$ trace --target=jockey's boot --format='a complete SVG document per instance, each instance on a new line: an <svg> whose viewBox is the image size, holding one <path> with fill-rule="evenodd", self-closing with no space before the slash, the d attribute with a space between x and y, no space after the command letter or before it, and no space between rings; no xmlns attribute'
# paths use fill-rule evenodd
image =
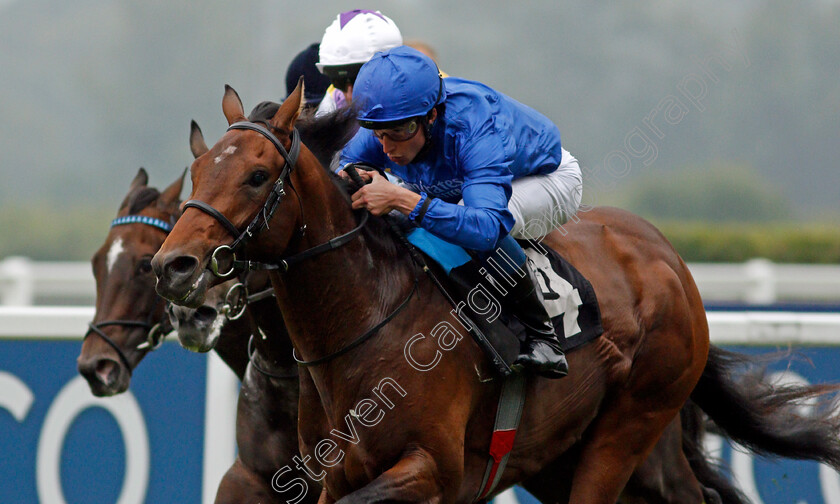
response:
<svg viewBox="0 0 840 504"><path fill-rule="evenodd" d="M521 347L521 353L512 366L515 370L517 367L533 371L541 376L548 378L560 378L568 375L568 363L552 324L551 319L545 308L539 285L532 269L526 264L520 267L524 270L525 275L517 275L517 285L510 289L503 301L509 312L521 322L526 330L526 338Z"/></svg>

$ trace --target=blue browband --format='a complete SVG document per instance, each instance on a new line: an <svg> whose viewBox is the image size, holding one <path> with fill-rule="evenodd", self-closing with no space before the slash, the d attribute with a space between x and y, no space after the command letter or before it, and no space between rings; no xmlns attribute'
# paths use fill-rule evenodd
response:
<svg viewBox="0 0 840 504"><path fill-rule="evenodd" d="M129 216L118 217L111 222L111 227L135 223L140 223L152 226L160 229L168 233L172 230L172 225L160 219L139 215L127 215Z"/></svg>

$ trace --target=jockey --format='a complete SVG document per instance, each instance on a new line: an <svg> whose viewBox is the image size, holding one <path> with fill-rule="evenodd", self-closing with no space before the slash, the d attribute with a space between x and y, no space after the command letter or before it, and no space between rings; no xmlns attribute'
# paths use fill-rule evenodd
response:
<svg viewBox="0 0 840 504"><path fill-rule="evenodd" d="M582 176L576 160L561 147L559 130L551 121L534 110L478 82L455 78L442 78L433 60L414 49L403 46L377 54L359 70L354 91L361 128L342 151L340 165L363 163L384 168L405 181L403 186L393 184L374 171L359 171L363 178L372 182L353 194L353 208L366 208L377 216L396 210L408 216L414 223L438 238L469 250L483 263L495 258L495 264L508 265L508 276L517 279L516 285L503 294L502 304L525 325L526 335L516 367L531 369L544 376L555 378L567 375L568 366L550 318L542 303L541 293L521 247L509 233L516 228L521 238L539 238L523 234L530 221L553 216L543 235L573 215L580 205ZM451 270L450 276L464 275L476 279L479 265L469 263Z"/></svg>
<svg viewBox="0 0 840 504"><path fill-rule="evenodd" d="M354 10L340 13L330 26L326 29L320 44L317 68L330 79L332 84L328 89L316 112L317 117L344 107L352 101L354 81L361 67L377 52L399 46L403 43L400 31L392 20L378 11L364 10Z"/></svg>
<svg viewBox="0 0 840 504"><path fill-rule="evenodd" d="M304 108L314 108L318 107L331 83L329 78L321 73L316 67L318 61L319 47L319 43L313 43L301 52L292 60L287 68L285 77L287 97L293 92L296 87L300 77L304 76Z"/></svg>

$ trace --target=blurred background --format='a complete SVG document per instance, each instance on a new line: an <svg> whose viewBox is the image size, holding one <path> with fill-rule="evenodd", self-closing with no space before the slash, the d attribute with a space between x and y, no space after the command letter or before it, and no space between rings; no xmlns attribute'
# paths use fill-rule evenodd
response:
<svg viewBox="0 0 840 504"><path fill-rule="evenodd" d="M0 256L21 255L43 260L87 260L101 242L132 177L142 165L150 172L150 185L166 186L192 161L187 142L191 118L197 120L211 144L227 126L220 109L224 84L233 85L248 108L263 100L285 98L285 67L300 50L318 40L338 12L355 8L377 8L396 21L406 39L421 39L437 49L440 66L449 74L482 81L545 113L559 125L565 146L581 161L586 176L585 202L623 206L655 221L689 261L740 261L757 256L783 262L840 262L840 166L840 88L839 1L828 0L803 3L710 0L699 4L648 0L630 3L540 0L519 4L497 0L459 2L404 0L365 5L343 1L295 2L271 0L186 2L182 1L0 0Z"/></svg>
<svg viewBox="0 0 840 504"><path fill-rule="evenodd" d="M793 382L837 382L840 365L840 203L840 0L781 2L707 0L703 2L507 1L382 0L366 4L344 1L186 0L0 0L0 433L0 475L0 501L59 504L213 502L216 485L235 455L234 414L238 383L217 357L184 352L172 339L134 373L130 392L111 399L92 398L74 363L93 310L95 287L88 260L108 234L109 224L140 166L150 173L150 185L161 188L174 181L193 160L188 147L190 120L196 119L211 145L228 126L220 108L225 83L235 87L248 110L260 101L284 99L286 67L299 51L318 40L340 11L377 8L396 22L405 39L421 39L437 50L440 67L451 75L482 81L543 112L559 125L565 147L580 160L585 179L584 202L589 205L616 205L641 214L659 226L688 263L707 306L711 340L723 347L756 354L804 344L804 359L775 363L772 373ZM840 504L840 474L816 464L767 462L713 438L709 452L726 460L740 486L755 504ZM517 502L510 492L496 504Z"/></svg>

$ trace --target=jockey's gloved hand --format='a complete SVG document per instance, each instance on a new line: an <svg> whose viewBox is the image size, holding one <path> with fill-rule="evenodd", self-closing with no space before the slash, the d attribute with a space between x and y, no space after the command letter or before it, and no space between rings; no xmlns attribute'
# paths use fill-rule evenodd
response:
<svg viewBox="0 0 840 504"><path fill-rule="evenodd" d="M369 172L377 172L386 177L385 171L380 168L366 163L348 163L340 173L343 178L345 174L349 177L349 179L358 184L363 185L371 182L373 177Z"/></svg>

